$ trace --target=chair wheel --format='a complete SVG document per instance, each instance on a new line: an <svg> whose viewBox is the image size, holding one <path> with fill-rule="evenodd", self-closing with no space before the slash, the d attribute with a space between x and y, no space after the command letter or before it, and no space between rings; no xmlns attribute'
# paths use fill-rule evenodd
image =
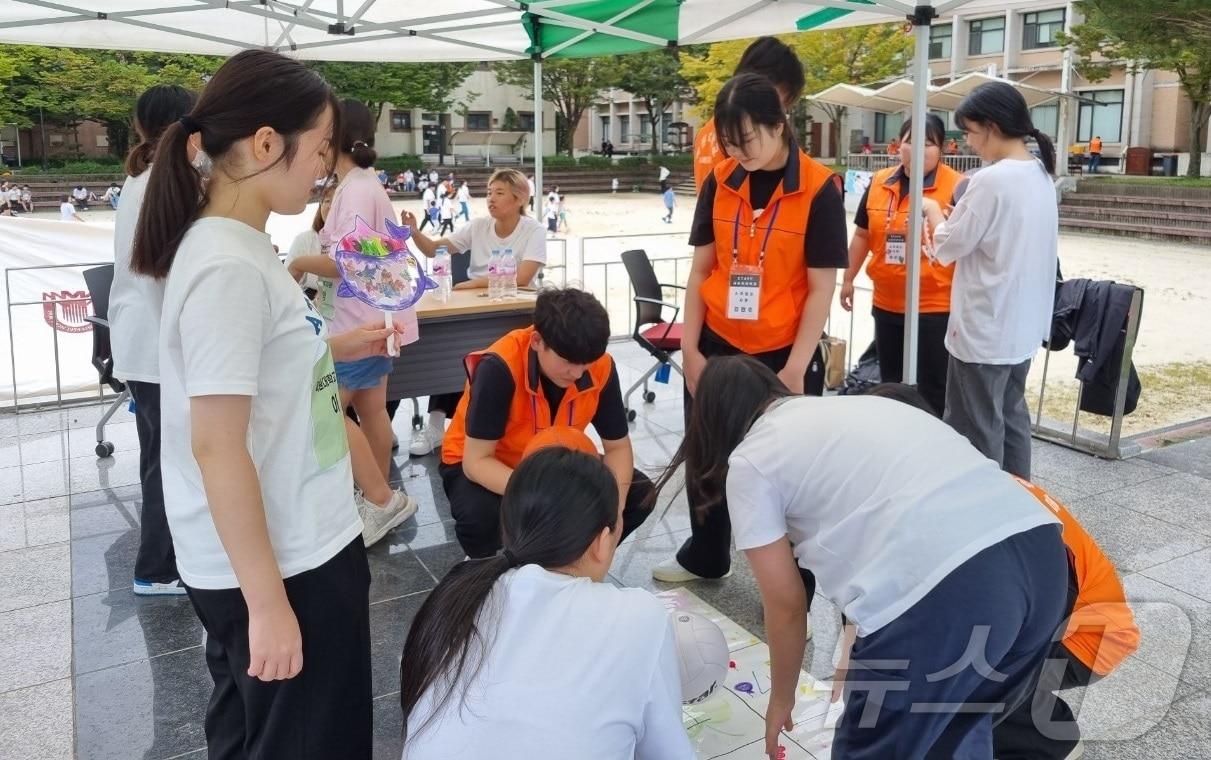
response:
<svg viewBox="0 0 1211 760"><path fill-rule="evenodd" d="M636 410L632 409L628 409L626 414L628 422L633 422L637 419L637 414Z"/></svg>
<svg viewBox="0 0 1211 760"><path fill-rule="evenodd" d="M107 441L101 441L96 444L95 451L98 458L106 459L112 456L115 450L114 444Z"/></svg>
<svg viewBox="0 0 1211 760"><path fill-rule="evenodd" d="M418 414L414 414L411 421L413 431L418 431L422 430L424 426L424 422L422 417Z"/></svg>
<svg viewBox="0 0 1211 760"><path fill-rule="evenodd" d="M653 403L656 398L654 391L648 391L644 392L643 396L643 400L647 403Z"/></svg>

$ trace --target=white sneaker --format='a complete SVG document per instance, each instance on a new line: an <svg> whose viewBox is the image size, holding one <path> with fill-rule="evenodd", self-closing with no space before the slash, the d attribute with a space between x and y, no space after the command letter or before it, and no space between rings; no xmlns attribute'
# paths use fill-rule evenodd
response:
<svg viewBox="0 0 1211 760"><path fill-rule="evenodd" d="M381 508L363 497L356 500L359 512L363 522L363 540L366 547L370 547L384 537L386 533L415 514L418 506L415 500L401 490L394 490L390 502Z"/></svg>
<svg viewBox="0 0 1211 760"><path fill-rule="evenodd" d="M134 579L132 583L132 590L134 594L142 596L159 596L184 595L188 592L179 579L164 583L159 582L145 581L138 579Z"/></svg>
<svg viewBox="0 0 1211 760"><path fill-rule="evenodd" d="M409 448L410 455L417 457L428 455L435 449L440 447L444 438L444 430L440 431L434 431L432 425L414 433Z"/></svg>
<svg viewBox="0 0 1211 760"><path fill-rule="evenodd" d="M655 580L667 583L679 583L707 579L689 571L682 567L674 556L652 568L652 575ZM730 568L721 578L728 578L732 573Z"/></svg>

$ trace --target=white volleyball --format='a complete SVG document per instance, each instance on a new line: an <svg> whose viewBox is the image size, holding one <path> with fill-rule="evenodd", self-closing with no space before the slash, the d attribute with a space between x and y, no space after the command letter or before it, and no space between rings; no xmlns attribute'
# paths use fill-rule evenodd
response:
<svg viewBox="0 0 1211 760"><path fill-rule="evenodd" d="M674 610L672 614L676 643L679 656L683 703L694 704L705 700L725 681L730 661L729 652L725 637L716 624L695 613Z"/></svg>

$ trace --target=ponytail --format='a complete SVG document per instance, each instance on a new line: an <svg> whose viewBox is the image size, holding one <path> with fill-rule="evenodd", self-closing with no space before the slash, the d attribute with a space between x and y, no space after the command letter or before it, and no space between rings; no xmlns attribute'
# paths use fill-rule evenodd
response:
<svg viewBox="0 0 1211 760"><path fill-rule="evenodd" d="M159 139L165 129L185 115L194 107L197 98L193 92L176 85L156 85L144 91L136 103L134 117L135 132L141 141L132 148L127 157L125 165L126 175L133 177L141 175L152 162Z"/></svg>
<svg viewBox="0 0 1211 760"><path fill-rule="evenodd" d="M967 123L972 122L984 125L995 125L1002 135L1008 138L1032 138L1038 143L1043 164L1049 174L1054 175L1056 168L1056 158L1054 145L1050 138L1034 126L1024 97L1010 84L1003 82L987 82L977 87L962 100L955 112L955 122L962 128Z"/></svg>
<svg viewBox="0 0 1211 760"><path fill-rule="evenodd" d="M196 220L205 202L205 195L202 177L189 161L188 152L189 131L179 120L165 129L159 140L136 230L130 267L134 272L159 279L167 276L180 243L191 224Z"/></svg>
<svg viewBox="0 0 1211 760"><path fill-rule="evenodd" d="M373 167L378 155L374 149L375 133L374 119L368 107L361 101L350 98L340 101L340 111L342 130L340 145L341 152L350 156L356 166L364 169Z"/></svg>
<svg viewBox="0 0 1211 760"><path fill-rule="evenodd" d="M434 690L429 718L418 728L417 733L436 717L459 689L475 677L491 642L484 634L493 627L481 614L493 614L485 609L499 578L511 568L533 563L549 570L574 565L604 529L618 529L618 484L599 458L565 448L542 449L524 458L510 477L501 504L501 536L504 549L493 557L466 561L454 567L430 593L412 622L402 653L400 673L400 696L406 741L409 718L427 691Z"/></svg>
<svg viewBox="0 0 1211 760"><path fill-rule="evenodd" d="M365 142L359 141L353 144L351 155L354 162L359 168L372 168L377 158L377 152Z"/></svg>
<svg viewBox="0 0 1211 760"><path fill-rule="evenodd" d="M156 278L166 278L181 241L207 201L204 177L189 159L189 141L191 134L198 134L198 166L206 173L211 163L220 164L235 142L250 137L263 127L270 127L283 138L284 150L274 163L256 173L270 170L279 163L291 163L297 151L299 134L314 127L326 110L332 109L334 135L340 133L336 102L329 86L318 73L293 59L266 50L246 50L228 59L212 76L194 107L166 124L157 141L154 160L135 235L131 264L132 271ZM250 177L226 178L237 182Z"/></svg>

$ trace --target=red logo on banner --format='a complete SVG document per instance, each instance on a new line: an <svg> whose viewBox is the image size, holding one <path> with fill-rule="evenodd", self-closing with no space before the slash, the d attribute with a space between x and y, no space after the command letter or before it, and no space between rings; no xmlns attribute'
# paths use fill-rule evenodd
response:
<svg viewBox="0 0 1211 760"><path fill-rule="evenodd" d="M93 325L85 320L91 315L91 297L88 291L43 292L44 316L46 323L62 333L82 333L90 331Z"/></svg>

